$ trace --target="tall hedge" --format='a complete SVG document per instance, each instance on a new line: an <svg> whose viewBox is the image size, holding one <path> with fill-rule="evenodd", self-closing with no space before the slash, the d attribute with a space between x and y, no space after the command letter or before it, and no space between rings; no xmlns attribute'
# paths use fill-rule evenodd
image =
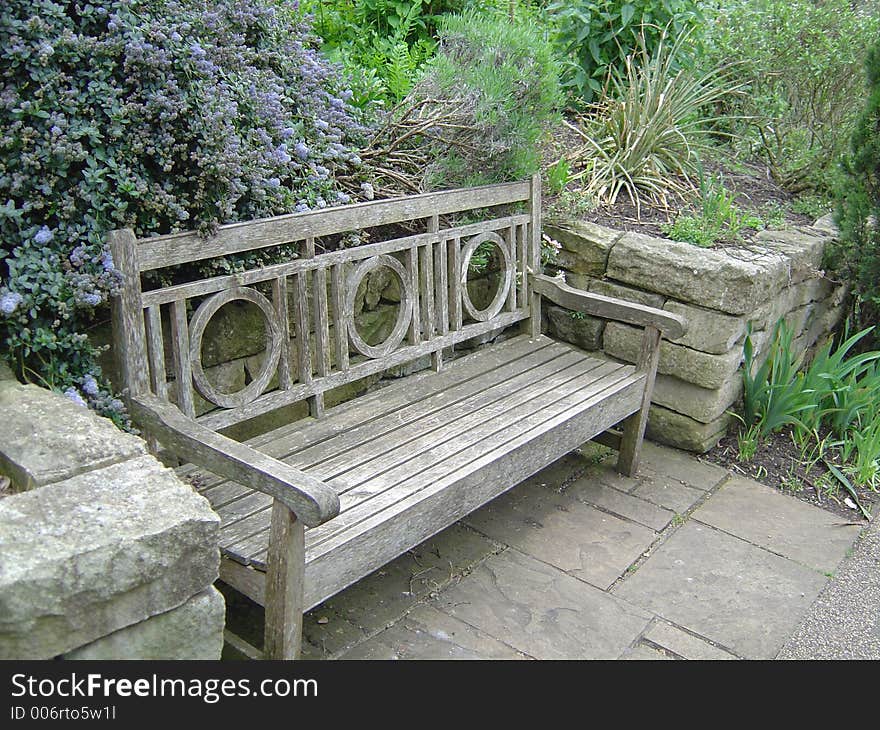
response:
<svg viewBox="0 0 880 730"><path fill-rule="evenodd" d="M336 69L320 56L306 22L289 12L277 12L271 0L7 0L0 7L0 355L22 377L57 389L112 416L120 410L97 366L85 332L119 280L103 238L108 230L129 225L140 235L211 226L223 222L348 202L332 181L337 170L352 171L361 163L354 150L361 132Z"/></svg>
<svg viewBox="0 0 880 730"><path fill-rule="evenodd" d="M852 286L860 307L861 325L880 324L880 37L868 55L866 64L868 87L866 100L852 136L850 153L843 163L844 175L838 191L838 200L835 217L840 229L840 239L830 250L828 264L847 279Z"/></svg>

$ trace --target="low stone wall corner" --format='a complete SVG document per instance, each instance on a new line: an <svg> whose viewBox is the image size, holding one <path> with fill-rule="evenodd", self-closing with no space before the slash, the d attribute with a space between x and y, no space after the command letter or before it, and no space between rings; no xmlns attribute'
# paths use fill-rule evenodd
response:
<svg viewBox="0 0 880 730"><path fill-rule="evenodd" d="M845 316L847 289L826 279L820 269L825 245L838 234L830 215L808 227L762 231L747 246L709 249L638 233L624 233L591 223L546 224L545 231L560 242L559 266L570 286L662 309L687 318L689 331L677 340L663 340L646 435L653 440L697 452L709 451L724 434L731 421L730 412L741 396L743 345L747 330L751 329L759 356L766 355L771 331L782 317L793 331L796 351L808 353L829 337ZM581 315L551 305L547 309L547 327L551 335L619 361L634 363L642 336L638 328Z"/></svg>
<svg viewBox="0 0 880 730"><path fill-rule="evenodd" d="M219 659L222 648L226 604L213 585L219 571L219 519L206 500L147 452L143 440L117 430L111 422L58 394L0 377L0 473L12 480L12 492L0 500L0 659Z"/></svg>

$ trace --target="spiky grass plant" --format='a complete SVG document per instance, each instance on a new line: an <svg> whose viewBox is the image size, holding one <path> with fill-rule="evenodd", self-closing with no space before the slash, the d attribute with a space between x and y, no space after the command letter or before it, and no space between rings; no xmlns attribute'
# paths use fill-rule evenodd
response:
<svg viewBox="0 0 880 730"><path fill-rule="evenodd" d="M584 142L583 146L570 155L572 166L582 168L572 178L582 180L585 192L602 203L613 205L623 190L635 207L640 208L640 196L644 195L655 204L667 205L670 195L682 195L692 190L699 173L699 154L709 146L709 136L719 134L727 117L714 113L715 104L742 88L729 77L730 66L704 71L680 67L676 62L691 34L684 33L671 43L665 33L654 53L649 53L643 40L640 48L626 59L624 73L610 76L605 94L572 128Z"/></svg>

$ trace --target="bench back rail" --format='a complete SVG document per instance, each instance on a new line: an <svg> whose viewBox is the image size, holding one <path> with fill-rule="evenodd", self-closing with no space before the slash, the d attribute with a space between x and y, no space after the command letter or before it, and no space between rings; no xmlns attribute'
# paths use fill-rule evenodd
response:
<svg viewBox="0 0 880 730"><path fill-rule="evenodd" d="M114 231L109 238L112 252L125 281L114 311L114 346L119 355L122 382L132 395L150 394L176 404L185 415L216 431L307 398L313 415L321 416L325 391L431 354L436 370L441 369L444 348L532 317L535 297L529 293L529 273L540 270L539 178L528 181L385 200L224 226L208 239L191 232L137 240L131 230ZM266 344L260 369L246 387L234 393L223 393L211 381L201 360L207 324L223 305L242 300L258 308L265 321ZM140 274L159 268L299 241L301 256L287 262L144 291ZM400 302L392 331L382 343L370 344L360 335L355 321L358 292L370 274L384 267L396 281ZM424 219L427 232L316 254L315 238ZM470 298L467 282L472 256L481 248L491 247L500 263L499 284L492 301L480 310ZM444 226L444 215L467 212L479 222ZM196 392L214 408L196 419ZM497 214L497 207L516 205L525 212Z"/></svg>

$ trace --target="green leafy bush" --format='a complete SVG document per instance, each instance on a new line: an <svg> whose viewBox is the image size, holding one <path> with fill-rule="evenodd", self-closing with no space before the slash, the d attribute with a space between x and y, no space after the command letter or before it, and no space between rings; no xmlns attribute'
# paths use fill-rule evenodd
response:
<svg viewBox="0 0 880 730"><path fill-rule="evenodd" d="M332 179L336 170L355 170L360 162L351 143L366 132L354 119L340 77L318 53L307 25L277 12L270 0L217 0L209 5L197 0L98 0L74 4L58 0L7 0L0 8L0 352L18 375L67 392L77 402L86 402L117 418L122 404L111 397L85 333L118 284L118 276L104 241L108 229L130 226L140 235L195 228L208 229L217 222L253 218L347 201ZM234 261L217 264L232 269Z"/></svg>
<svg viewBox="0 0 880 730"><path fill-rule="evenodd" d="M880 5L874 0L853 3L848 0L726 0L709 13L711 34L707 47L707 62L717 64L737 59L736 78L747 86L748 93L736 98L732 114L743 118L737 126L744 141L768 163L777 181L794 192L810 189L828 189L829 173L838 155L844 150L858 110L851 100L858 97L862 81L861 68L868 48L880 28Z"/></svg>
<svg viewBox="0 0 880 730"><path fill-rule="evenodd" d="M533 17L530 0L460 0L305 0L292 12L310 14L314 19L315 30L323 40L323 50L332 60L341 63L354 91L353 103L362 108L377 106L388 107L403 100L418 80L424 66L436 51L439 27L444 17L470 9L482 16L516 13Z"/></svg>
<svg viewBox="0 0 880 730"><path fill-rule="evenodd" d="M307 13L313 17L315 30L323 40L323 50L328 57L341 64L346 75L352 81L353 101L358 107L385 106L401 101L413 86L423 66L435 51L437 23L444 14L461 10L467 0L344 0L340 2L321 0L306 0L294 14Z"/></svg>
<svg viewBox="0 0 880 730"><path fill-rule="evenodd" d="M457 99L464 102L471 120L469 130L461 130L453 147L446 150L438 149L435 162L429 172L429 187L478 184L523 178L539 170L540 164L538 140L550 128L561 103L558 70L550 44L533 30L502 17L485 17L470 12L457 16L447 16L441 24L439 53L430 64L416 91L417 98Z"/></svg>
<svg viewBox="0 0 880 730"><path fill-rule="evenodd" d="M418 191L522 179L540 170L538 140L555 122L561 102L558 72L551 47L538 31L498 14L482 15L469 11L459 16L448 16L441 22L439 51L412 92L371 139L362 156L381 192Z"/></svg>
<svg viewBox="0 0 880 730"><path fill-rule="evenodd" d="M859 313L862 325L880 323L880 38L878 38L866 62L868 81L868 98L862 109L851 140L851 152L843 164L844 177L837 192L838 201L835 218L840 229L840 239L828 248L826 263L852 285L860 306Z"/></svg>
<svg viewBox="0 0 880 730"><path fill-rule="evenodd" d="M651 56L660 45L675 41L679 34L688 34L694 39L693 32L702 26L702 15L697 0L574 0L553 0L548 7L548 14L556 26L555 42L564 59L563 85L581 102L590 102L601 95L611 72L624 75L628 57L644 48L647 56ZM686 59L691 48L679 44L679 61Z"/></svg>

